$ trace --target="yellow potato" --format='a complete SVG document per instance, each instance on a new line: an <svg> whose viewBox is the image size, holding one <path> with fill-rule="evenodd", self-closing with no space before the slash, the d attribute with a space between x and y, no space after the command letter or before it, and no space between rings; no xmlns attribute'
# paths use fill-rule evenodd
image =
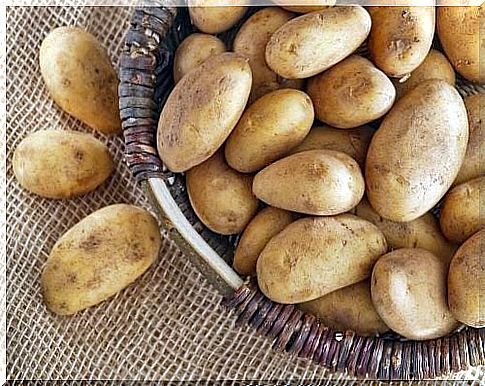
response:
<svg viewBox="0 0 485 386"><path fill-rule="evenodd" d="M51 96L58 105L64 110L93 128L105 134L117 133L121 131L118 96L118 79L110 59L105 50L94 36L80 28L74 27L59 27L50 32L43 41L40 50L40 68L43 79Z"/></svg>
<svg viewBox="0 0 485 386"><path fill-rule="evenodd" d="M41 282L44 300L49 310L60 315L69 315L104 301L126 287L147 270L157 257L161 244L161 237L157 222L146 210L129 205L119 204L102 208L82 220L62 236L53 247L42 273Z"/></svg>
<svg viewBox="0 0 485 386"><path fill-rule="evenodd" d="M411 221L421 216L435 206L444 195L453 182L464 159L468 138L468 125L465 106L461 97L454 87L441 80L431 80L423 83L407 93L398 101L384 119L380 127L374 135L369 146L366 162L366 174L367 196L373 208L384 218L398 222Z"/></svg>
<svg viewBox="0 0 485 386"><path fill-rule="evenodd" d="M394 103L396 92L392 83L386 75L378 69L368 60L357 55L352 55L328 70L310 79L308 83L307 91L315 106L315 114L318 119L334 127L343 129L354 128L378 119L388 112Z"/></svg>
<svg viewBox="0 0 485 386"><path fill-rule="evenodd" d="M257 171L284 156L293 148L301 143L310 130L314 119L313 105L308 95L301 91L290 89L280 89L267 94L256 101L246 110L226 142L225 150L226 160L231 167L241 172L248 173Z"/></svg>
<svg viewBox="0 0 485 386"><path fill-rule="evenodd" d="M307 13L311 12L320 11L335 5L336 0L321 0L317 1L313 0L307 1L303 1L299 0L297 5L294 0L273 0L275 4L276 4L285 9L292 12L301 13ZM309 5L305 5L305 3L309 3ZM316 5L320 3L322 5Z"/></svg>
<svg viewBox="0 0 485 386"><path fill-rule="evenodd" d="M210 34L217 34L226 31L231 28L243 17L247 10L247 6L211 6L212 0L189 0L189 13L192 24L198 28L202 32ZM203 4L205 6L195 6Z"/></svg>
<svg viewBox="0 0 485 386"><path fill-rule="evenodd" d="M261 253L257 261L257 275L259 287L264 294L275 302L287 304L300 303L318 298L336 290L361 281L370 276L372 267L376 261L387 249L386 241L382 233L371 223L350 214L344 214L339 216L329 217L308 217L295 221L271 239Z"/></svg>
<svg viewBox="0 0 485 386"><path fill-rule="evenodd" d="M14 173L19 183L27 190L43 197L61 199L82 195L93 190L105 181L113 171L113 162L107 147L91 135L72 131L42 130L31 134L21 141L14 153L12 163Z"/></svg>

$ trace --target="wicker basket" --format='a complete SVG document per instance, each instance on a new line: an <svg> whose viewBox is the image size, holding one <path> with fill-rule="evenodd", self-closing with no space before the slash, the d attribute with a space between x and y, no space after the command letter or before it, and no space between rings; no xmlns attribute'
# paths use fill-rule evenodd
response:
<svg viewBox="0 0 485 386"><path fill-rule="evenodd" d="M227 306L235 310L238 315L237 323L250 325L259 333L274 341L274 348L311 360L333 371L342 371L352 376L384 380L395 379L429 379L485 364L485 329L465 328L449 336L429 341L406 341L393 334L377 337L361 337L350 331L338 332L324 326L313 316L302 312L292 305L277 304L265 297L253 282L245 282L231 268L235 237L220 236L210 231L198 220L189 203L183 175L170 172L163 165L156 151L156 130L160 110L173 87L172 62L174 51L178 45L193 29L186 9L153 6L136 9L133 15L120 65L120 112L122 120L126 147L126 159L134 175L140 182L156 207L162 221L170 236L215 287L225 296ZM458 79L461 94L475 93L479 89ZM219 36L230 46L238 26ZM252 9L246 17L256 10Z"/></svg>

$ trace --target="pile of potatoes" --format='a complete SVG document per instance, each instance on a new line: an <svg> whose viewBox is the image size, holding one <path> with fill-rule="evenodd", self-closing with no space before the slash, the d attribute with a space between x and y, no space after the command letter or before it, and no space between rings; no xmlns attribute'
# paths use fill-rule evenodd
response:
<svg viewBox="0 0 485 386"><path fill-rule="evenodd" d="M456 73L471 82L484 83L479 66L479 7L374 7L330 6L313 7L270 7L259 10L241 23L231 47L213 35L227 30L242 20L246 7L188 8L193 25L200 31L187 37L176 50L174 61L175 86L162 109L158 126L158 152L165 165L173 172L184 172L190 202L199 219L211 230L221 235L240 234L232 265L242 276L256 276L261 292L278 303L293 304L319 317L326 325L340 330L351 329L362 335L380 334L392 330L408 339L425 340L447 335L462 323L475 327L485 327L485 291L479 291L485 267L478 260L484 255L485 217L485 172L483 131L480 112L481 94L462 98L455 87ZM443 199L440 221L429 212ZM431 48L436 32L444 51ZM355 52L366 42L369 55L363 56Z"/></svg>

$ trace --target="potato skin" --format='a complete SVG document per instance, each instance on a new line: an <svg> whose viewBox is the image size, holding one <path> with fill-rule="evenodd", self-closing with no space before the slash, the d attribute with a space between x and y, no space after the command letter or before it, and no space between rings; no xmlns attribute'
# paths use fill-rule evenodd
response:
<svg viewBox="0 0 485 386"><path fill-rule="evenodd" d="M60 315L70 315L105 300L126 287L147 270L157 257L161 244L161 237L157 222L146 210L130 205L118 204L105 207L89 215L73 227L60 238L53 247L42 273L41 282L44 300L49 310Z"/></svg>
<svg viewBox="0 0 485 386"><path fill-rule="evenodd" d="M363 43L369 33L371 25L371 18L365 9L359 6L336 6L321 11L308 13L291 20L276 31L271 37L266 48L266 61L271 69L283 77L291 79L298 79L311 77L329 68L349 55ZM340 39L343 35L347 39Z"/></svg>
<svg viewBox="0 0 485 386"><path fill-rule="evenodd" d="M118 91L118 78L106 51L95 37L83 29L75 27L59 27L50 32L41 44L39 60L41 73L50 95L61 108L99 132L106 134L116 134L121 132L121 124L119 112Z"/></svg>
<svg viewBox="0 0 485 386"><path fill-rule="evenodd" d="M479 230L485 228L485 177L480 177L459 185L450 190L445 197L441 210L440 217L441 228L445 236L450 240L457 243L462 243Z"/></svg>
<svg viewBox="0 0 485 386"><path fill-rule="evenodd" d="M223 42L215 36L199 33L194 33L185 38L176 50L174 60L174 80L176 84L186 73L197 67L210 57L225 52L226 48Z"/></svg>
<svg viewBox="0 0 485 386"><path fill-rule="evenodd" d="M409 339L418 340L434 339L449 334L459 325L448 309L446 297L446 268L439 259L430 252L419 248L412 249L402 248L389 253L381 257L374 266L371 281L371 290L372 300L377 311L383 320L392 330Z"/></svg>
<svg viewBox="0 0 485 386"><path fill-rule="evenodd" d="M401 77L412 72L422 63L430 50L434 35L435 27L435 7L429 6L398 6L382 6L378 7L368 7L372 20L372 28L369 37L368 46L373 62L390 77Z"/></svg>
<svg viewBox="0 0 485 386"><path fill-rule="evenodd" d="M223 152L219 151L203 163L189 170L186 175L186 184L191 205L199 218L208 228L217 233L227 235L241 233L257 211L258 201L251 191L252 176L240 173L232 169L225 163Z"/></svg>
<svg viewBox="0 0 485 386"><path fill-rule="evenodd" d="M91 135L72 131L42 130L33 133L22 140L14 152L12 163L14 173L19 183L27 190L44 197L58 199L63 199L81 195L90 192L103 183L113 171L113 162L107 147Z"/></svg>
<svg viewBox="0 0 485 386"><path fill-rule="evenodd" d="M324 325L338 331L354 330L358 335L367 336L371 336L383 333L389 330L375 310L371 297L369 280L365 280L332 292L319 298L297 305L300 309L315 316L322 321Z"/></svg>
<svg viewBox="0 0 485 386"><path fill-rule="evenodd" d="M160 116L158 126L158 152L165 165L173 172L183 172L201 163L213 155L224 142L236 125L243 112L247 102L251 87L251 70L245 58L233 53L225 53L211 57L179 81L166 101Z"/></svg>
<svg viewBox="0 0 485 386"><path fill-rule="evenodd" d="M248 173L254 172L259 170L285 155L293 148L302 142L310 130L314 120L313 104L308 95L301 91L290 89L280 89L265 95L255 102L246 110L226 142L225 150L226 160L231 167L241 172Z"/></svg>
<svg viewBox="0 0 485 386"><path fill-rule="evenodd" d="M330 150L311 150L292 155L275 162L256 174L253 183L253 192L260 199L270 205L284 209L312 215L333 215L345 212L357 205L364 193L364 180L358 164L347 154Z"/></svg>
<svg viewBox="0 0 485 386"><path fill-rule="evenodd" d="M394 106L384 119L380 127L374 135L369 146L366 162L366 173L367 195L372 207L384 218L397 222L411 221L421 216L438 203L453 182L464 158L468 139L468 123L464 103L456 89L444 81L432 80L423 83L404 95Z"/></svg>
<svg viewBox="0 0 485 386"><path fill-rule="evenodd" d="M246 227L239 241L235 251L233 266L236 271L242 275L256 275L256 263L259 255L271 238L277 234L297 218L297 214L273 207L266 207L255 216Z"/></svg>
<svg viewBox="0 0 485 386"><path fill-rule="evenodd" d="M465 324L477 328L485 327L485 299L485 291L482 284L485 283L485 271L483 263L481 261L485 255L485 230L481 230L469 238L458 250L452 260L448 275L448 302L450 310L455 318Z"/></svg>
<svg viewBox="0 0 485 386"><path fill-rule="evenodd" d="M307 13L324 10L325 9L329 7L330 6L324 5L326 6L313 6L307 5L309 6L302 5L286 6L280 5L282 8L287 10L291 12L300 13Z"/></svg>
<svg viewBox="0 0 485 386"><path fill-rule="evenodd" d="M300 303L318 298L338 289L361 281L369 277L374 263L387 249L386 241L382 233L372 224L348 213L333 217L308 217L295 221L271 239L259 256L257 263L257 275L259 287L264 294L275 302L286 304Z"/></svg>
<svg viewBox="0 0 485 386"><path fill-rule="evenodd" d="M308 83L307 90L315 106L315 114L319 120L337 128L345 129L358 127L381 117L390 110L394 102L396 94L394 86L387 76L373 65L369 60L357 55L352 55L330 69L310 79Z"/></svg>
<svg viewBox="0 0 485 386"><path fill-rule="evenodd" d="M192 24L196 26L201 31L208 34L217 34L226 31L231 28L243 17L247 10L247 7L243 6L194 6L190 4L197 4L197 1L189 1L189 13ZM203 3L208 5L211 1L204 0Z"/></svg>

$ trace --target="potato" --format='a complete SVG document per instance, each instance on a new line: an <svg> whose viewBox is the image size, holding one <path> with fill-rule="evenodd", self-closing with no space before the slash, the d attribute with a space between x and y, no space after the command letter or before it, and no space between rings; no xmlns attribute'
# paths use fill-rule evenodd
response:
<svg viewBox="0 0 485 386"><path fill-rule="evenodd" d="M388 328L376 312L371 299L370 288L370 280L365 280L358 283L343 288L311 301L299 304L298 307L305 312L312 314L322 321L324 325L339 331L353 330L358 334L364 336L370 336L383 333L389 330Z"/></svg>
<svg viewBox="0 0 485 386"><path fill-rule="evenodd" d="M231 28L243 17L247 10L247 6L211 6L210 3L215 3L210 0L204 0L200 1L196 0L189 0L189 13L192 24L197 27L201 31L210 34L217 34L226 31ZM195 6L200 4L205 6Z"/></svg>
<svg viewBox="0 0 485 386"><path fill-rule="evenodd" d="M450 240L457 243L462 243L479 230L485 228L485 177L480 177L454 187L445 197L440 215L440 220L441 228L445 236Z"/></svg>
<svg viewBox="0 0 485 386"><path fill-rule="evenodd" d="M270 205L287 210L314 215L333 215L345 212L357 205L364 193L364 180L358 164L347 154L330 150L312 150L295 154L282 159L270 165L261 171L254 177L253 186L253 192L260 199Z"/></svg>
<svg viewBox="0 0 485 386"><path fill-rule="evenodd" d="M192 207L199 218L208 228L217 233L227 235L241 233L256 212L258 207L258 201L251 191L252 176L242 174L229 168L224 159L223 153L219 151L205 162L189 170L186 177L187 190Z"/></svg>
<svg viewBox="0 0 485 386"><path fill-rule="evenodd" d="M176 84L182 77L193 69L197 67L210 57L225 52L226 48L223 42L215 36L199 33L194 33L185 38L176 50L174 58L174 80Z"/></svg>
<svg viewBox="0 0 485 386"><path fill-rule="evenodd" d="M40 48L40 70L49 93L54 100L62 109L101 133L112 134L121 132L121 124L119 112L118 90L118 79L108 54L95 37L82 29L75 27L59 27L50 32L43 41Z"/></svg>
<svg viewBox="0 0 485 386"><path fill-rule="evenodd" d="M382 233L372 224L348 213L333 217L308 217L295 221L271 239L261 253L257 261L257 275L259 287L264 294L275 302L287 304L300 303L318 298L336 290L361 281L369 277L374 263L387 249L386 241Z"/></svg>
<svg viewBox="0 0 485 386"><path fill-rule="evenodd" d="M368 46L370 54L374 63L390 77L401 77L410 73L414 70L424 61L430 50L435 30L435 7L431 6L382 6L378 7L368 7L372 20L372 27L369 37Z"/></svg>
<svg viewBox="0 0 485 386"><path fill-rule="evenodd" d="M392 83L386 75L378 69L368 60L357 55L352 55L323 73L311 78L308 83L307 91L315 105L315 113L318 119L334 127L343 129L354 128L378 119L388 112L394 103L396 92Z"/></svg>
<svg viewBox="0 0 485 386"><path fill-rule="evenodd" d="M446 293L446 266L435 256L431 252L417 248L402 248L389 253L381 257L376 263L373 269L371 281L371 294L374 305L378 313L386 324L394 331L406 338L416 340L424 340L437 338L449 334L459 325L448 309Z"/></svg>
<svg viewBox="0 0 485 386"><path fill-rule="evenodd" d="M259 255L271 238L277 234L298 217L295 213L272 207L266 207L253 218L244 231L239 241L235 252L233 265L235 270L242 275L255 275L256 271L256 263Z"/></svg>
<svg viewBox="0 0 485 386"><path fill-rule="evenodd" d="M161 244L161 237L157 222L146 210L125 204L118 204L102 208L83 219L62 236L53 247L41 276L41 283L44 300L49 310L60 315L70 315L101 302L112 296L130 284L149 268L158 255Z"/></svg>
<svg viewBox="0 0 485 386"><path fill-rule="evenodd" d="M287 6L279 5L283 8L289 11L297 13L307 13L324 10L325 9L329 7L328 5L319 6L317 5L313 6L309 5L299 5ZM281 2L276 2L279 3Z"/></svg>
<svg viewBox="0 0 485 386"><path fill-rule="evenodd" d="M363 126L359 128L345 130L335 129L329 126L323 125L312 128L301 144L291 150L289 154L294 154L309 150L327 149L342 152L352 157L362 167L364 165L368 146L375 130L368 126Z"/></svg>
<svg viewBox="0 0 485 386"><path fill-rule="evenodd" d="M476 328L485 327L485 290L484 286L485 282L485 269L482 260L485 255L485 230L481 230L468 239L459 249L453 258L450 267L448 275L448 302L451 312L456 319L463 323Z"/></svg>
<svg viewBox="0 0 485 386"><path fill-rule="evenodd" d="M285 24L272 35L266 47L266 61L271 69L281 76L291 79L299 79L313 76L331 67L355 51L364 41L369 33L371 25L371 18L365 9L359 6L336 6L321 11L309 13L298 17Z"/></svg>
<svg viewBox="0 0 485 386"><path fill-rule="evenodd" d="M480 31L480 20L481 8L469 6L454 6L450 7L437 7L437 32L442 46L451 63L457 72L470 81L483 83L485 80L485 72L480 64L480 52L485 46L484 31Z"/></svg>
<svg viewBox="0 0 485 386"><path fill-rule="evenodd" d="M87 193L93 190L104 182L113 171L113 162L107 147L91 135L72 131L41 130L33 133L22 140L15 150L12 162L14 174L21 186L29 191L44 197L58 199L69 198Z"/></svg>
<svg viewBox="0 0 485 386"><path fill-rule="evenodd" d="M437 204L452 184L464 158L468 137L468 125L464 103L455 88L442 80L431 80L423 83L407 93L399 100L384 119L371 141L366 160L366 173L367 195L372 206L382 217L393 221L402 222L411 221L421 216Z"/></svg>
<svg viewBox="0 0 485 386"><path fill-rule="evenodd" d="M476 94L465 97L464 100L468 115L469 129L469 139L465 156L459 172L454 182L455 185L465 182L485 174L485 131L483 128L482 118L485 114L484 94Z"/></svg>
<svg viewBox="0 0 485 386"><path fill-rule="evenodd" d="M268 7L257 12L248 19L240 28L234 40L233 47L233 51L247 58L252 69L253 79L250 101L253 101L272 91L282 88L292 88L299 89L303 87L303 80L294 80L282 78L269 68L266 63L265 56L266 46L272 34L284 24L294 17L295 15L276 7Z"/></svg>
<svg viewBox="0 0 485 386"><path fill-rule="evenodd" d="M158 152L165 165L173 172L183 172L203 162L213 155L224 142L236 125L243 112L248 99L251 87L251 70L245 58L233 53L225 53L211 57L184 77L175 87L163 107L158 124Z"/></svg>
<svg viewBox="0 0 485 386"><path fill-rule="evenodd" d="M267 94L256 101L246 110L226 142L225 150L226 160L231 167L241 172L249 173L257 171L285 155L293 148L301 143L310 130L314 119L314 112L312 102L306 93L292 89L280 89Z"/></svg>

